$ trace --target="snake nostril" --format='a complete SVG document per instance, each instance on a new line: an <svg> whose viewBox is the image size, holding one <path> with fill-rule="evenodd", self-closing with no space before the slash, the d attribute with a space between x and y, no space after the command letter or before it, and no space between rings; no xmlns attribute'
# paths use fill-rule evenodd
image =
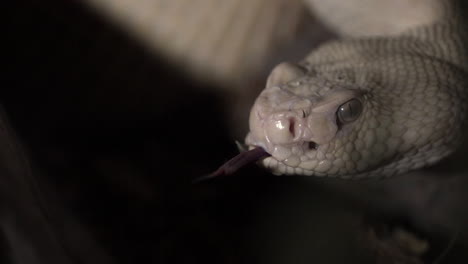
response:
<svg viewBox="0 0 468 264"><path fill-rule="evenodd" d="M295 137L295 122L294 118L290 118L289 121L289 132L291 133L292 137Z"/></svg>
<svg viewBox="0 0 468 264"><path fill-rule="evenodd" d="M316 150L317 148L317 144L315 142L311 141L307 144L308 149L313 150L311 149Z"/></svg>

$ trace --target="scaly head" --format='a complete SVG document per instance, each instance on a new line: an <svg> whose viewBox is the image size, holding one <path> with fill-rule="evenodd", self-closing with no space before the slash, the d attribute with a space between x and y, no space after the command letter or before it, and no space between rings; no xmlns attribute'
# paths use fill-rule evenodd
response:
<svg viewBox="0 0 468 264"><path fill-rule="evenodd" d="M289 63L283 63L275 67L268 79L266 87L257 99L251 111L249 120L250 132L246 139L247 146L260 146L272 155L263 160L262 164L276 174L283 174L316 175L321 176L335 174L350 174L356 172L359 153L354 150L354 142L358 136L362 122L368 110L364 103L365 93L355 87L341 83L335 83L331 80L302 66Z"/></svg>

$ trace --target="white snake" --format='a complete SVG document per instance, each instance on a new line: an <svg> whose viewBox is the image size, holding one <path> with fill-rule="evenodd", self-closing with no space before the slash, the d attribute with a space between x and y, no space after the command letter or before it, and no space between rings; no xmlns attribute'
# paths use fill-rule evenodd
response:
<svg viewBox="0 0 468 264"><path fill-rule="evenodd" d="M459 6L453 2L446 2L441 17L432 23L413 27L397 34L355 38L327 43L314 51L298 64L282 63L274 69L268 79L266 86L257 99L250 113L250 130L245 141L249 148L255 150L255 157L264 158L260 163L275 174L325 176L346 178L385 177L400 174L436 163L454 152L461 143L467 111L467 54L465 46L467 41L462 19L457 13ZM263 157L259 148L265 150Z"/></svg>
<svg viewBox="0 0 468 264"><path fill-rule="evenodd" d="M251 150L230 161L211 176L234 171L246 163L262 159L261 163L276 174L312 175L351 178L392 176L433 164L455 151L463 138L463 126L466 121L467 73L466 31L458 0L307 0L318 17L341 36L341 40L329 42L314 50L301 63L281 63L272 72L263 91L257 99L250 113L250 130L245 141ZM113 11L120 20L133 17L132 28L151 44L166 52L188 68L203 75L225 80L225 83L234 83L232 76L242 79L257 66L260 59L268 55L267 48L290 36L301 13L299 0L233 0L227 1L149 0L147 5L136 5L132 0L87 0L97 6Z"/></svg>

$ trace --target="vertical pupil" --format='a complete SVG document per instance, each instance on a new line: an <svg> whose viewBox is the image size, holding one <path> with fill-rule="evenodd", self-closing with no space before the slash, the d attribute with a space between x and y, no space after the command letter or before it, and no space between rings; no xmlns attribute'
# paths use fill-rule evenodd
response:
<svg viewBox="0 0 468 264"><path fill-rule="evenodd" d="M347 104L348 110L348 116L351 120L352 119L355 113L353 105L354 103L354 101L352 101Z"/></svg>

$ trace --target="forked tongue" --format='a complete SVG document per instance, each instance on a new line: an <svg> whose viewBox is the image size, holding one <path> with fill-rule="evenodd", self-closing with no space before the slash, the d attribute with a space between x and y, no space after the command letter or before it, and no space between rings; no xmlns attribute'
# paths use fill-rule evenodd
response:
<svg viewBox="0 0 468 264"><path fill-rule="evenodd" d="M264 149L260 147L256 147L256 148L246 151L240 153L225 163L212 173L201 177L193 181L195 182L193 183L207 180L213 178L221 176L226 176L234 174L236 171L249 164L260 160L271 155L264 150Z"/></svg>

